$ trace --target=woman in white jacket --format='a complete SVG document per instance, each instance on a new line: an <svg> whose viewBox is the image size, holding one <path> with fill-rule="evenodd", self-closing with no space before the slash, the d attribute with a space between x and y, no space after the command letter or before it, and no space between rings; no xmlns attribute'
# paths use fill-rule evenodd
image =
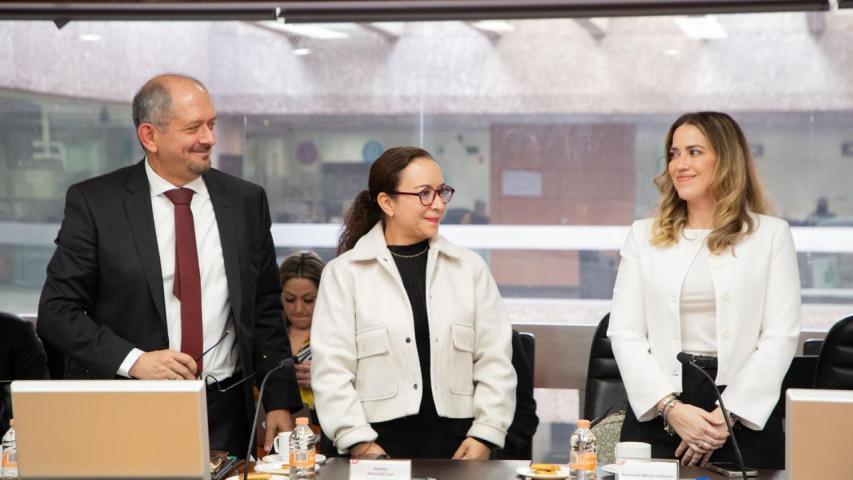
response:
<svg viewBox="0 0 853 480"><path fill-rule="evenodd" d="M427 151L412 147L396 147L388 150L370 167L368 189L359 194L347 215L338 250L340 255L326 266L321 282L311 333L313 355L312 382L317 412L324 432L332 439L339 452L358 457L387 454L396 457L425 458L488 459L491 447L502 446L514 413L516 376L511 363L511 326L496 285L483 260L473 252L454 245L438 235L439 222L455 190L444 184L441 170Z"/></svg>
<svg viewBox="0 0 853 480"><path fill-rule="evenodd" d="M737 122L724 113L701 112L683 115L670 128L665 140L666 168L655 180L661 195L656 217L635 222L624 245L614 292L610 326L608 332L630 402L620 439L652 443L654 458L680 458L683 464L705 464L710 461L732 461L736 460L725 422L710 383L693 368L681 365L676 357L681 351L688 354L714 378L723 391L722 397L735 422L735 434L747 467L784 469L784 439L780 413L776 410L781 384L796 349L800 322L800 287L797 260L789 227L783 220L764 215L767 207L747 142Z"/></svg>

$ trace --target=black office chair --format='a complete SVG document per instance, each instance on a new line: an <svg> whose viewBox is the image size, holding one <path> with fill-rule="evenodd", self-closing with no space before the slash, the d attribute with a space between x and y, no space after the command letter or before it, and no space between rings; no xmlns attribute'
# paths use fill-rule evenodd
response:
<svg viewBox="0 0 853 480"><path fill-rule="evenodd" d="M849 316L836 323L829 331L820 350L814 380L814 387L822 389L853 389L853 316Z"/></svg>
<svg viewBox="0 0 853 480"><path fill-rule="evenodd" d="M786 391L790 388L804 389L812 388L818 357L814 355L804 355L802 356L795 356L783 380L779 400L776 408L781 412L781 416L785 417L786 413L785 409L786 405Z"/></svg>
<svg viewBox="0 0 853 480"><path fill-rule="evenodd" d="M31 322L11 313L0 312L0 381L0 434L5 433L9 419L12 415L6 394L6 382L14 380L35 379L39 380L48 378L47 358L43 346L36 336L34 326Z"/></svg>
<svg viewBox="0 0 853 480"><path fill-rule="evenodd" d="M627 395L612 349L610 339L606 336L609 323L609 313L603 317L595 331L590 352L586 383L586 395L584 405L584 418L592 420L601 418L618 406L627 407Z"/></svg>
<svg viewBox="0 0 853 480"><path fill-rule="evenodd" d="M518 381L516 391L516 408L512 423L508 429L504 448L492 450L491 459L511 459L530 460L532 456L532 440L539 424L539 420L536 414L536 404L533 394L534 390L535 338L532 333L512 331L512 364L516 371Z"/></svg>
<svg viewBox="0 0 853 480"><path fill-rule="evenodd" d="M808 356L818 356L822 347L823 343L823 339L817 339L811 338L805 340L803 344L803 355Z"/></svg>

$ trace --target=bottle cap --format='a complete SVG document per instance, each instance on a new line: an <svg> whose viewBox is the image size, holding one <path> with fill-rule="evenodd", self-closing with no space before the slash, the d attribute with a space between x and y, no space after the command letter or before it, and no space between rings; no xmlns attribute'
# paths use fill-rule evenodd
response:
<svg viewBox="0 0 853 480"><path fill-rule="evenodd" d="M586 429L590 428L590 421L585 419L579 419L577 423L577 427Z"/></svg>
<svg viewBox="0 0 853 480"><path fill-rule="evenodd" d="M296 425L308 425L309 423L309 419L306 417L298 417L296 420Z"/></svg>

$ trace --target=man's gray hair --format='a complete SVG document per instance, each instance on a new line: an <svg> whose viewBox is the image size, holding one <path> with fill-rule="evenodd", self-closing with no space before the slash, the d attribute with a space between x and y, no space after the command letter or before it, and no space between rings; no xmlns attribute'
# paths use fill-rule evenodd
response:
<svg viewBox="0 0 853 480"><path fill-rule="evenodd" d="M143 123L149 123L161 130L165 129L171 119L171 96L165 80L169 78L175 78L189 80L195 83L207 92L206 86L200 81L190 76L178 74L163 74L150 79L134 96L132 104L132 114L134 123L137 128Z"/></svg>

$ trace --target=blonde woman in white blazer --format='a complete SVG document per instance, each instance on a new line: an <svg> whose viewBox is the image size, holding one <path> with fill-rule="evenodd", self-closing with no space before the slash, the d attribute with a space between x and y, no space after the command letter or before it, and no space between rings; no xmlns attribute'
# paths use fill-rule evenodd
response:
<svg viewBox="0 0 853 480"><path fill-rule="evenodd" d="M311 332L313 356L312 382L320 424L339 452L358 457L382 455L409 458L489 459L490 449L502 446L514 413L516 377L511 361L511 326L496 285L483 260L473 252L454 245L438 235L438 225L454 190L444 183L440 168L426 151L412 147L397 147L388 150L370 167L369 189L359 194L349 212L339 246L340 255L326 266L321 282Z"/></svg>
<svg viewBox="0 0 853 480"><path fill-rule="evenodd" d="M655 458L680 458L684 465L705 465L709 461L735 461L735 456L722 413L716 403L712 385L692 368L682 367L676 357L680 352L691 353L722 389L723 402L733 415L736 437L748 468L784 468L784 440L780 412L775 411L783 378L795 353L800 327L800 287L797 260L789 227L784 221L764 214L767 207L745 137L734 119L723 113L702 112L683 115L671 127L666 138L667 167L655 180L662 194L656 217L635 222L625 243L617 277L608 332L630 402L620 439L651 442Z"/></svg>

